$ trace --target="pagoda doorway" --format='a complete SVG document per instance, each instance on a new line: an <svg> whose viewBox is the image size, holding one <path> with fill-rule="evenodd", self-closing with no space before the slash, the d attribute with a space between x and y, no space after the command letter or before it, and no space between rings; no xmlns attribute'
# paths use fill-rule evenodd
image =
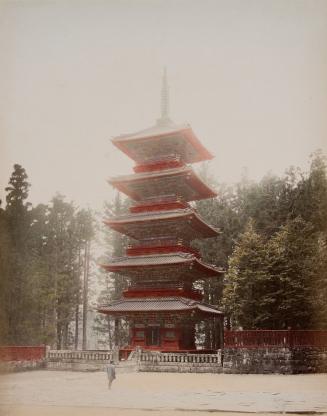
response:
<svg viewBox="0 0 327 416"><path fill-rule="evenodd" d="M159 347L161 344L160 333L160 329L158 326L154 326L152 327L148 327L146 330L146 346L148 346Z"/></svg>

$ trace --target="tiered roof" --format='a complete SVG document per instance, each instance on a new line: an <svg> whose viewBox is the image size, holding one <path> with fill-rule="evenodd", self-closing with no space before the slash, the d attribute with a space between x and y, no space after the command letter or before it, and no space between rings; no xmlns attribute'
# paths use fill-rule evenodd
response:
<svg viewBox="0 0 327 416"><path fill-rule="evenodd" d="M171 237L176 236L190 241L197 238L204 238L215 237L219 234L219 230L209 225L199 216L195 210L191 208L174 210L153 212L143 212L135 214L114 217L103 221L111 228L117 231L137 240L153 237Z"/></svg>
<svg viewBox="0 0 327 416"><path fill-rule="evenodd" d="M154 171L116 177L108 180L110 184L136 201L143 200L150 198L171 195L172 191L185 201L191 201L211 198L217 196L216 192L204 183L194 171L191 167L185 166L176 168Z"/></svg>
<svg viewBox="0 0 327 416"><path fill-rule="evenodd" d="M134 316L137 314L141 314L151 312L161 313L170 312L199 312L203 314L207 314L222 315L222 313L213 307L197 301L181 297L142 298L124 298L120 300L114 301L108 306L104 305L99 307L99 311L108 314L115 314L127 316Z"/></svg>
<svg viewBox="0 0 327 416"><path fill-rule="evenodd" d="M223 274L223 271L215 266L206 264L193 255L184 253L175 253L173 254L166 254L142 256L130 256L111 260L108 264L102 266L108 271L118 273L128 277L142 278L145 274L149 278L160 276L166 276L171 279L171 275L177 278L184 277L189 280L201 280L210 277L214 277Z"/></svg>
<svg viewBox="0 0 327 416"><path fill-rule="evenodd" d="M160 122L149 128L130 134L121 135L112 139L112 143L137 163L142 164L151 159L154 155L163 159L176 155L180 156L185 163L193 163L211 159L213 158L212 154L203 146L196 136L191 128L188 124L178 125L169 120L164 123Z"/></svg>
<svg viewBox="0 0 327 416"><path fill-rule="evenodd" d="M130 214L107 219L105 222L109 227L139 242L127 251L128 255L122 258L113 259L107 264L103 266L106 270L124 275L132 280L133 289L126 292L121 300L115 301L106 306L99 307L100 312L132 317L153 312L160 314L169 312L175 315L182 312L194 315L222 315L215 308L197 301L199 294L190 289L193 281L221 275L223 271L216 267L202 262L195 250L188 246L196 238L216 237L220 231L206 223L187 202L216 197L215 191L205 184L188 164L211 159L212 155L200 142L189 125L177 125L168 118L168 102L163 100L162 115L155 126L135 133L119 136L112 139L113 144L137 163L133 175L125 175L109 179L110 184L137 202L130 208ZM169 293L188 294L194 299L179 296L168 296ZM185 283L185 287L173 289L179 282ZM170 244L168 239L175 240L179 238L181 242ZM160 286L151 290L157 280ZM143 296L136 296L144 290ZM151 293L157 295L151 298Z"/></svg>

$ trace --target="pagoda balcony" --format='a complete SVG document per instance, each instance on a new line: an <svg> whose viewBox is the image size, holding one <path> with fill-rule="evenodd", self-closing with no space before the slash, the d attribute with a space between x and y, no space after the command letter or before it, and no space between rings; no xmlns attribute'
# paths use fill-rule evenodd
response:
<svg viewBox="0 0 327 416"><path fill-rule="evenodd" d="M186 201L192 201L210 198L217 196L216 192L203 182L201 178L197 175L191 167L183 165L182 167L172 168L157 171L136 173L131 175L127 175L111 178L108 181L111 185L131 198L136 201L141 201L148 198L164 197L173 193L177 196L181 197Z"/></svg>
<svg viewBox="0 0 327 416"><path fill-rule="evenodd" d="M137 288L139 289L134 288L123 291L123 298L141 298L145 297L145 298L149 297L153 298L158 297L181 297L195 300L200 301L203 299L203 295L201 291L193 289L191 290L187 290L180 288L156 288Z"/></svg>
<svg viewBox="0 0 327 416"><path fill-rule="evenodd" d="M175 195L167 195L169 196L158 198L149 198L145 200L139 202L130 207L129 210L132 213L137 213L157 211L163 211L190 208L190 205L181 198Z"/></svg>
<svg viewBox="0 0 327 416"><path fill-rule="evenodd" d="M192 283L188 282L184 282L179 280L166 279L162 278L155 278L153 279L149 278L140 280L138 279L132 279L129 284L128 287L129 290L136 289L136 290L145 289L153 289L155 290L159 287L167 289L179 290L192 290Z"/></svg>
<svg viewBox="0 0 327 416"><path fill-rule="evenodd" d="M164 246L159 239L157 242L152 242L148 245L142 245L141 243L133 245L128 246L126 252L127 256L134 256L152 254L159 254L178 253L180 252L185 253L189 253L200 259L201 257L200 252L197 250L188 246L182 245L184 244L174 242L174 243L167 245L167 242Z"/></svg>
<svg viewBox="0 0 327 416"><path fill-rule="evenodd" d="M148 172L161 170L174 168L181 167L185 166L185 164L181 159L180 155L174 154L172 155L168 155L165 157L153 158L146 161L146 163L136 165L133 169L135 173Z"/></svg>

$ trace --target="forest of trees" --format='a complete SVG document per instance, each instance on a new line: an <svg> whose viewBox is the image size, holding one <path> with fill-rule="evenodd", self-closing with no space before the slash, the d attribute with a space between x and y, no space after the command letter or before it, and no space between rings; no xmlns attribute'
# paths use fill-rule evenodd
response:
<svg viewBox="0 0 327 416"><path fill-rule="evenodd" d="M291 168L281 178L268 173L259 183L248 181L246 177L232 188L217 184L218 199L201 201L196 204L199 211L210 223L221 229L222 235L214 241L207 240L198 243L206 260L214 264L222 265L226 271L224 281L205 284L204 291L207 301L218 306L226 313L228 327L248 329L305 329L327 329L327 180L326 159L320 151L311 156L309 172L304 172L299 169ZM202 175L210 180L204 170Z"/></svg>
<svg viewBox="0 0 327 416"><path fill-rule="evenodd" d="M278 329L294 328L327 329L327 170L325 157L320 151L311 156L309 172L291 168L281 177L268 174L259 182L250 181L245 177L236 185L228 186L216 182L211 176L206 165L199 172L207 182L218 190L217 199L199 201L193 205L205 220L223 231L218 238L194 242L201 251L205 261L223 267L226 271L224 278L197 284L204 291L205 301L218 307L226 313L226 325L230 328L257 329L255 328ZM33 206L28 202L29 184L27 174L22 166L16 164L6 189L6 203L0 206L0 336L1 344L27 345L44 343L59 348L85 346L85 333L86 315L89 305L88 287L94 279L100 304L119 297L126 284L124 277L99 272L90 275L91 245L98 241L100 230L95 213L90 210L80 209L60 195L56 195L49 203ZM126 330L123 323L99 314L94 329L102 335L104 349L126 343ZM121 255L127 243L126 238L117 233L105 230L103 255L97 262L104 262L110 256ZM105 215L115 215L126 211L130 202L118 193L112 203L106 204ZM210 338L210 328L204 326L204 330Z"/></svg>
<svg viewBox="0 0 327 416"><path fill-rule="evenodd" d="M78 325L81 305L85 302L85 292L89 268L89 249L94 233L93 214L88 210L77 210L73 203L67 203L62 195L56 195L48 205L39 204L34 208L28 201L29 184L27 174L22 166L16 164L6 189L6 207L0 211L0 338L2 344L24 345L35 344L47 344L60 348L77 345L80 331ZM78 322L72 333L71 321Z"/></svg>

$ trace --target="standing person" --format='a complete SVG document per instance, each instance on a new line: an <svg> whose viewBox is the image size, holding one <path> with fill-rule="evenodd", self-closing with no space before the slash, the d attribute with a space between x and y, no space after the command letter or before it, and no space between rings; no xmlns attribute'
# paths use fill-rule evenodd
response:
<svg viewBox="0 0 327 416"><path fill-rule="evenodd" d="M111 385L113 381L116 377L115 367L114 364L113 360L110 360L110 362L107 366L106 368L108 380L108 387L109 391L111 389Z"/></svg>

